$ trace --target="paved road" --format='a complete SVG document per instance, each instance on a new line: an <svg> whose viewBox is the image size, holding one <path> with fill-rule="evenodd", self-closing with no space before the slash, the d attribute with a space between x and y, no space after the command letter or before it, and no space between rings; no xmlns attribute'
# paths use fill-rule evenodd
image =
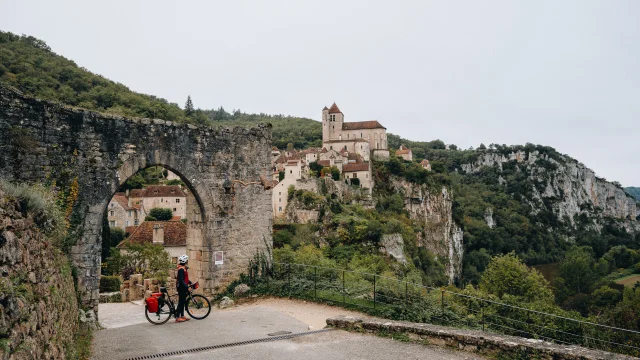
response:
<svg viewBox="0 0 640 360"><path fill-rule="evenodd" d="M174 323L173 319L165 325L157 326L144 322L144 314L135 315L132 311L133 307L123 304L121 315L128 317L122 324L139 322L137 324L102 330L94 334L94 359L128 359L134 357L194 348L266 338L267 334L282 331L297 333L308 331L308 325L279 311L258 304L252 306L213 312L207 319L200 321L194 320L184 323ZM171 359L274 359L378 359L382 358L395 359L440 359L447 360L480 359L477 355L429 346L410 344L374 336L357 334L335 330L330 332L312 334L291 339L231 347L186 355L171 357ZM110 313L117 314L116 308L111 306Z"/></svg>

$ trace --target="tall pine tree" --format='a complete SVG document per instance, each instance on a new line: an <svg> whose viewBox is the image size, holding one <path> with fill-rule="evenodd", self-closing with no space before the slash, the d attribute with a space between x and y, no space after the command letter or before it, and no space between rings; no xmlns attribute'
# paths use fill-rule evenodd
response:
<svg viewBox="0 0 640 360"><path fill-rule="evenodd" d="M194 108L190 95L189 94L187 101L185 105L185 111L184 109L185 114L187 117L191 117L193 116L195 111Z"/></svg>

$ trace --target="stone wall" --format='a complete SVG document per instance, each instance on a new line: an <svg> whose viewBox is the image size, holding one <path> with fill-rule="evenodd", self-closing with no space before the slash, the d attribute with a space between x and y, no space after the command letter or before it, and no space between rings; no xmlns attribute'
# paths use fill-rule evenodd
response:
<svg viewBox="0 0 640 360"><path fill-rule="evenodd" d="M0 174L12 181L34 183L43 182L57 187L67 195L66 202L73 207L69 214L70 230L78 240L70 250L76 266L83 307L98 309L102 218L109 201L120 185L141 169L156 165L162 166L180 176L194 196L188 215L188 249L193 275L208 293L222 289L244 271L256 252L271 246L272 220L271 191L268 183L271 149L271 130L268 125L253 129L233 128L218 129L174 123L156 119L130 119L70 108L57 104L30 98L4 87L0 87ZM213 257L216 251L224 251L224 263L216 266Z"/></svg>
<svg viewBox="0 0 640 360"><path fill-rule="evenodd" d="M68 259L45 238L34 223L32 215L22 213L22 208L18 202L6 196L0 187L0 268L2 275L0 279L0 359L55 359L64 358L70 352L74 335L78 327L78 307L71 269Z"/></svg>
<svg viewBox="0 0 640 360"><path fill-rule="evenodd" d="M637 359L633 357L585 348L575 345L562 345L550 343L542 340L524 338L474 330L466 330L428 324L420 324L379 319L363 319L347 316L340 316L326 320L327 325L342 329L382 334L394 334L399 333L406 334L409 339L418 342L451 347L470 352L475 352L502 359L516 359L574 360L626 360Z"/></svg>

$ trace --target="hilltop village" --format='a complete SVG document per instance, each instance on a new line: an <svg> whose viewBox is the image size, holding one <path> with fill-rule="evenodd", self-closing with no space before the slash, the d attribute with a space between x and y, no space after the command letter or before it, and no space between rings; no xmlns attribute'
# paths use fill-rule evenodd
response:
<svg viewBox="0 0 640 360"><path fill-rule="evenodd" d="M370 196L374 185L370 160L387 161L390 156L387 139L387 129L377 120L354 122L345 122L345 115L334 102L330 108L324 107L321 114L322 126L322 147L297 150L291 147L281 150L275 147L272 150L272 178L277 184L274 188L272 199L274 216L276 219L284 216L287 207L289 190L304 187L303 182L308 179L330 177L337 181L343 181L348 185L361 189L363 194ZM396 152L397 156L409 161L414 160L410 149L402 145ZM427 170L432 170L428 160L423 160L420 165Z"/></svg>

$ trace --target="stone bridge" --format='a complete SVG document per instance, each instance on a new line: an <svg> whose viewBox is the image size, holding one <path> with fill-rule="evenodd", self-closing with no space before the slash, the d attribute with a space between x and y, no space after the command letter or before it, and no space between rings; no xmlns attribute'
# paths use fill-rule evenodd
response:
<svg viewBox="0 0 640 360"><path fill-rule="evenodd" d="M175 123L154 119L130 119L71 108L58 104L27 97L12 89L0 86L0 176L12 182L41 183L57 188L60 199L67 204L67 218L72 239L68 249L78 272L78 285L84 307L97 309L101 258L101 230L107 205L119 186L141 169L157 165L165 167L180 176L190 190L187 205L187 249L190 256L191 277L199 280L206 293L220 290L244 271L255 254L271 247L272 206L268 180L271 146L271 129L267 126L250 129L216 129ZM214 261L214 253L223 251L222 263Z"/></svg>

